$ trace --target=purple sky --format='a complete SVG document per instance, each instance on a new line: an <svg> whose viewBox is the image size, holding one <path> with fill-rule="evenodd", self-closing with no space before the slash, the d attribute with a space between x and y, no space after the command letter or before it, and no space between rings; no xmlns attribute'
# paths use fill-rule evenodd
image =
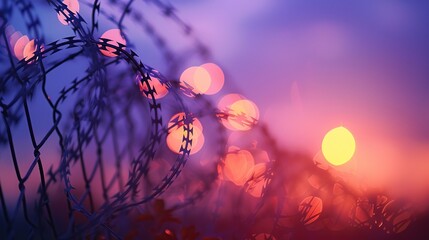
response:
<svg viewBox="0 0 429 240"><path fill-rule="evenodd" d="M370 182L395 185L400 174L406 179L414 175L409 181L422 182L419 174L426 175L425 170L429 169L429 62L429 1L361 0L357 1L329 0L322 1L282 0L177 0L172 2L177 9L177 14L193 27L197 36L212 50L214 61L224 69L226 74L225 90L214 98L229 92L240 92L259 105L261 119L268 124L281 145L291 150L302 151L312 156L318 153L323 136L327 131L340 125L347 127L356 136L357 152L351 163L343 168ZM164 66L158 50L139 26L130 25L125 22L127 36L136 44L135 50L145 62L162 71ZM161 15L158 9L149 7L145 14L169 40L173 48L180 49L189 42L177 27ZM56 14L45 5L42 22L46 35L46 43L72 34L71 30L57 22ZM90 16L90 9L81 6L81 12L84 17ZM22 21L14 18L13 25L22 31ZM100 34L115 25L101 24ZM195 60L184 64L183 68L202 63ZM110 7L107 1L102 1L106 10ZM71 68L65 68L66 73L76 71Z"/></svg>
<svg viewBox="0 0 429 240"><path fill-rule="evenodd" d="M294 150L300 149L313 156L319 151L321 141L325 133L332 128L343 125L352 131L357 141L357 152L351 163L343 168L374 184L385 183L398 187L396 179L408 178L420 169L428 169L429 145L429 2L419 1L343 1L339 0L319 1L290 0L286 1L223 1L175 1L179 14L193 25L200 36L212 49L217 62L227 71L227 84L233 92L237 89L256 102L260 109L263 120L268 123L281 144ZM409 166L409 171L403 170ZM417 182L422 180L409 180Z"/></svg>

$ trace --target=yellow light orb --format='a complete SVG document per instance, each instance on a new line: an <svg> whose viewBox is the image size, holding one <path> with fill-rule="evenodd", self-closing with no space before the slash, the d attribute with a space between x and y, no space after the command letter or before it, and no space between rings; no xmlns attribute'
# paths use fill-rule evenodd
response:
<svg viewBox="0 0 429 240"><path fill-rule="evenodd" d="M346 128L341 126L333 129L328 132L325 136L322 142L322 152L326 160L333 165L338 166L344 164L350 160L354 154L356 145L355 140L351 132Z"/></svg>

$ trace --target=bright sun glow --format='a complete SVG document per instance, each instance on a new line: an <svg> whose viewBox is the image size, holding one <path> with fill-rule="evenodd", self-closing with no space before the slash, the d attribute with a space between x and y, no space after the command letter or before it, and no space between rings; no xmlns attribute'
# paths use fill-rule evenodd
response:
<svg viewBox="0 0 429 240"><path fill-rule="evenodd" d="M322 142L322 152L326 160L330 163L336 166L344 164L350 160L354 154L356 145L355 140L351 132L343 126L332 129L325 136Z"/></svg>

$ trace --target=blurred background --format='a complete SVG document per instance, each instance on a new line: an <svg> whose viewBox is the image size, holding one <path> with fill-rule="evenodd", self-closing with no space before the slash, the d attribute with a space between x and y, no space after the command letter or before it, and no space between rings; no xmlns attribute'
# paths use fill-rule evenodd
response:
<svg viewBox="0 0 429 240"><path fill-rule="evenodd" d="M367 0L352 1L336 0L181 0L169 1L180 20L162 12L156 3L161 1L141 1L134 10L142 10L144 19L139 22L133 13L123 19L122 32L127 41L127 49L133 49L145 63L158 70L170 79L178 80L183 72L189 67L206 63L207 57L221 68L225 75L225 85L221 91L208 99L216 104L227 93L239 93L254 102L259 110L259 119L274 137L276 144L287 152L278 155L296 161L325 161L321 155L321 145L326 132L343 125L355 136L356 152L350 161L340 166L331 166L340 176L351 179L365 191L386 192L394 199L404 199L422 214L419 221L410 228L404 237L417 236L428 222L429 192L429 1ZM71 28L57 21L57 13L43 1L35 1L35 8L42 23L45 44L74 34ZM60 70L53 71L49 91L56 93L76 76L83 75L89 61L78 60ZM18 197L17 183L13 172L8 149L2 148L0 154L0 176L5 190L14 202ZM186 177L193 176L193 169L208 168L209 157L217 143L209 140L214 131L209 123L205 129L206 141L201 154L191 159ZM118 27L109 18L112 14L118 21L124 6L119 7L111 1L101 0L100 29L94 33L96 38L109 29ZM33 158L33 151L24 123L15 128L16 141L23 151L18 152L28 166ZM45 162L56 165L61 152L57 147L44 149ZM39 96L33 103L39 118L52 112ZM27 34L23 17L16 13L9 19L15 29ZM93 1L80 1L80 14L90 20ZM228 133L228 140L247 143L247 135ZM228 197L238 199L238 184L227 186ZM172 202L181 202L184 194L173 185ZM39 121L34 125L42 132L50 128L51 122ZM39 180L32 176L26 188L36 191ZM154 35L166 40L162 50ZM144 21L154 24L151 35L147 25L141 26ZM213 195L221 196L214 179ZM159 164L158 168L168 171L170 165ZM56 145L58 139L48 140L47 145ZM300 171L292 168L284 177ZM171 57L163 51L168 48L174 53ZM267 150L266 159L275 155ZM204 179L207 175L202 171L198 177ZM205 46L208 51L207 56L201 53ZM179 23L189 23L189 30ZM13 184L4 184L6 180L13 180ZM199 165L191 160L200 158ZM167 108L167 112L177 110Z"/></svg>
<svg viewBox="0 0 429 240"><path fill-rule="evenodd" d="M389 190L402 196L409 196L422 203L428 202L429 193L429 96L429 1L343 1L339 0L317 1L300 0L276 1L271 0L237 1L220 0L216 1L175 1L174 4L185 19L191 22L199 36L211 49L215 58L229 74L225 84L240 90L258 105L261 113L261 120L265 121L282 146L314 156L319 152L323 137L330 129L342 125L346 127L354 134L356 141L356 153L350 162L338 169L353 174L371 187L387 186Z"/></svg>

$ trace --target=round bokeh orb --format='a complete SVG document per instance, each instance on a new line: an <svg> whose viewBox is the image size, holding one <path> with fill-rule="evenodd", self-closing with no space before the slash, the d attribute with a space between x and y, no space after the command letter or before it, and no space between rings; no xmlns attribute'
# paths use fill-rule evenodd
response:
<svg viewBox="0 0 429 240"><path fill-rule="evenodd" d="M326 160L331 164L337 166L342 165L348 162L353 156L355 152L356 145L355 140L353 135L346 127L340 126L329 131L325 136L322 142L322 152Z"/></svg>

